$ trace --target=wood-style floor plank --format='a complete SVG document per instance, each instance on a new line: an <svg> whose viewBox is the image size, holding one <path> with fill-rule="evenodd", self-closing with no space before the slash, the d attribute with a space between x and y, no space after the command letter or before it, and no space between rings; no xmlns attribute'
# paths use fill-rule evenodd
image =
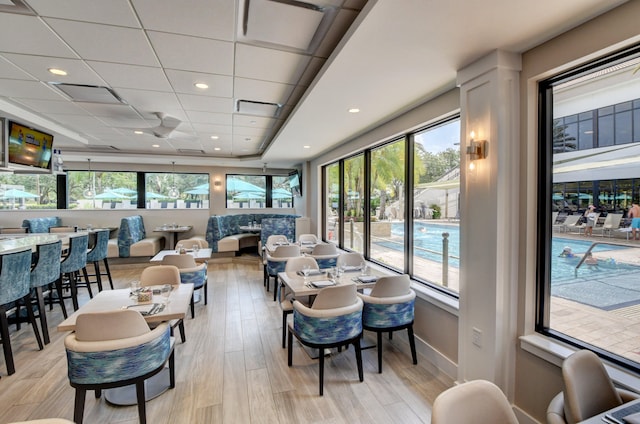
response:
<svg viewBox="0 0 640 424"><path fill-rule="evenodd" d="M359 382L353 348L326 357L324 397L318 396L318 364L294 341L293 367L287 366L287 350L281 347L281 310L272 293L265 290L262 280L262 266L256 257L244 257L221 263L211 260L208 267L209 285L208 306L202 301L196 304L196 319L185 318L187 342L183 344L176 336L176 387L147 402L148 422L153 424L194 423L246 424L343 423L430 423L431 406L436 396L452 383L424 363L414 367L409 356L393 344L403 340L384 341L382 374L377 374L377 354L375 349L363 350L364 382ZM52 417L72 419L74 392L68 381L64 341L65 333L56 332L56 325L63 320L59 307L55 306L48 316L51 343L39 352L30 327L23 325L19 332L12 328L12 340L17 373L7 377L4 357L0 358L0 423ZM103 398L97 400L91 391L85 400L85 423L137 423L137 406L111 406ZM126 288L148 264L115 264L111 266L115 287ZM365 334L365 342L375 343L374 334ZM89 300L85 291L81 290L81 304ZM69 301L66 308L73 310Z"/></svg>

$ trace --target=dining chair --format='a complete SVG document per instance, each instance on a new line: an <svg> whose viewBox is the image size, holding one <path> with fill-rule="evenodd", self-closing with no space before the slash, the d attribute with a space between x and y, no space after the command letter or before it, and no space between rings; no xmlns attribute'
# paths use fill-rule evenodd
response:
<svg viewBox="0 0 640 424"><path fill-rule="evenodd" d="M280 282L280 304L282 311L282 348L286 348L287 322L287 316L293 313L293 307L292 303L293 299L291 294L285 293L286 286ZM306 256L292 257L286 263L284 272L295 272L302 271L307 266L312 270L319 270L318 264L314 258Z"/></svg>
<svg viewBox="0 0 640 424"><path fill-rule="evenodd" d="M171 265L155 265L146 267L142 272L140 276L140 283L141 287L155 286L169 284L173 286L179 285L181 282L180 272L177 266ZM170 320L170 326L173 334L173 329L177 326L179 329L182 343L186 342L186 337L183 319Z"/></svg>
<svg viewBox="0 0 640 424"><path fill-rule="evenodd" d="M102 280L102 275L107 276L111 289L114 289L113 283L108 263L108 247L110 231L109 229L101 229L93 231L95 239L94 245L88 250L86 260L87 264L91 263L94 267L94 273L88 273L86 266L82 268L84 280L87 285L96 282L99 291L103 291ZM100 268L100 261L103 261L105 268L104 273ZM95 277L94 281L90 281L90 277Z"/></svg>
<svg viewBox="0 0 640 424"><path fill-rule="evenodd" d="M170 388L175 388L174 353L173 344L168 324L162 323L152 330L138 311L126 310L78 314L76 322L76 330L67 336L64 341L68 365L68 378L75 391L74 423L82 424L83 420L86 390L95 390L96 399L100 397L102 390L135 384L136 390L139 420L141 424L146 423L145 390L145 380L162 371L168 361L169 369Z"/></svg>
<svg viewBox="0 0 640 424"><path fill-rule="evenodd" d="M327 268L336 267L337 263L337 259L340 254L337 249L336 245L332 243L321 243L315 245L311 253L311 257L315 258L318 263L319 267L323 269Z"/></svg>
<svg viewBox="0 0 640 424"><path fill-rule="evenodd" d="M208 242L206 240L198 238L191 238L187 239L179 240L175 247L177 251L179 248L192 249L194 245L198 245L198 247L202 249L207 248L209 247Z"/></svg>
<svg viewBox="0 0 640 424"><path fill-rule="evenodd" d="M344 252L346 253L341 253L338 257L336 261L336 267L342 268L346 266L351 267L360 267L363 262L365 262L364 256L358 252Z"/></svg>
<svg viewBox="0 0 640 424"><path fill-rule="evenodd" d="M277 295L277 273L284 271L287 262L289 258L301 256L300 247L297 245L285 245L283 246L278 246L271 254L267 249L266 254L266 265L267 271L266 290L269 291L270 281L272 276L274 279L274 283L273 300L276 301Z"/></svg>
<svg viewBox="0 0 640 424"><path fill-rule="evenodd" d="M297 300L293 301L294 314L293 322L288 329L288 366L292 367L293 341L294 335L301 344L319 350L319 395L323 396L324 364L324 349L354 344L356 360L360 383L364 380L360 340L362 333L362 315L363 303L356 293L356 285L352 283L324 288L319 291L312 306L308 307Z"/></svg>
<svg viewBox="0 0 640 424"><path fill-rule="evenodd" d="M473 380L450 388L439 394L433 404L431 418L431 424L459 424L463 423L486 424L519 424L516 416L508 400L502 391L495 384L485 380Z"/></svg>
<svg viewBox="0 0 640 424"><path fill-rule="evenodd" d="M266 242L262 245L259 241L259 251L262 257L263 263L263 285L268 289L269 279L268 281L269 276L267 270L267 263L266 256L267 246L272 246L278 244L287 244L288 240L286 236L279 234L274 234L276 235L271 235L265 238Z"/></svg>
<svg viewBox="0 0 640 424"><path fill-rule="evenodd" d="M170 254L164 256L161 265L175 265L179 270L181 283L192 283L194 286L194 294L192 294L190 305L192 319L195 317L195 291L202 288L204 293L204 304L208 304L208 287L207 266L205 263L197 264L193 256L186 254Z"/></svg>
<svg viewBox="0 0 640 424"><path fill-rule="evenodd" d="M15 373L15 367L11 345L8 321L8 316L16 315L17 307L17 302L21 302L25 305L31 305L30 284L30 275L32 251L29 249L0 254L0 342L2 343L8 376ZM32 327L39 349L43 349L42 339L38 330L34 313L32 307L25 307L27 315Z"/></svg>
<svg viewBox="0 0 640 424"><path fill-rule="evenodd" d="M88 234L81 234L69 238L69 246L67 255L61 260L60 269L61 274L57 284L62 288L64 284L64 277L66 277L66 283L69 287L74 310L78 310L77 286L78 280L78 273L86 266L87 260L88 238ZM93 297L90 285L86 284L90 297Z"/></svg>
<svg viewBox="0 0 640 424"><path fill-rule="evenodd" d="M388 332L391 339L393 331L407 329L413 364L417 364L417 358L413 328L414 318L414 306L416 294L410 287L409 275L401 275L380 277L368 295L360 293L358 295L364 302L362 321L364 330L376 332L377 338L378 372L382 373L382 332Z"/></svg>
<svg viewBox="0 0 640 424"><path fill-rule="evenodd" d="M300 236L299 234L297 241L301 244L315 244L320 242L315 234L301 234Z"/></svg>
<svg viewBox="0 0 640 424"><path fill-rule="evenodd" d="M52 295L52 286L60 275L60 270L62 242L58 240L53 242L36 245L35 262L30 271L30 287L34 291L36 296L35 300L37 307L41 325L43 340L45 344L50 343L44 298L46 295L52 305L54 298ZM67 314L61 289L56 298L66 320Z"/></svg>
<svg viewBox="0 0 640 424"><path fill-rule="evenodd" d="M630 401L638 399L640 395L623 389L615 388L600 358L590 350L579 350L567 357L562 363L563 390L552 399L547 410L547 419L549 424L573 424L582 421Z"/></svg>

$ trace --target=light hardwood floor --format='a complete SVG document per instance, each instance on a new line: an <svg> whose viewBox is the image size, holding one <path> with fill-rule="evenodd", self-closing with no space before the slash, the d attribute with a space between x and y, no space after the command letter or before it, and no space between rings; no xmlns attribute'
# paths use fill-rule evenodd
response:
<svg viewBox="0 0 640 424"><path fill-rule="evenodd" d="M419 357L419 366L412 365L410 357L385 339L383 357L383 374L377 374L376 349L363 350L364 383L358 381L353 348L331 356L325 363L325 388L323 397L318 396L318 361L312 360L296 343L292 368L287 367L286 350L281 348L281 309L262 285L262 269L257 259L239 259L226 263L209 263L209 305L196 304L196 319L185 318L187 342L176 344L176 388L146 403L149 424L178 423L393 423L429 423L431 406L436 396L452 383L433 373L425 359ZM69 386L63 340L66 333L56 333L56 325L63 319L59 308L54 305L54 311L48 315L51 343L39 352L29 325L11 334L17 373L7 377L4 357L0 357L0 423L51 417L72 419L74 390ZM136 406L116 407L94 397L91 391L86 398L85 423L137 423ZM127 287L130 280L137 279L146 264L113 264L112 269L116 287ZM366 335L367 340L375 341L373 335Z"/></svg>

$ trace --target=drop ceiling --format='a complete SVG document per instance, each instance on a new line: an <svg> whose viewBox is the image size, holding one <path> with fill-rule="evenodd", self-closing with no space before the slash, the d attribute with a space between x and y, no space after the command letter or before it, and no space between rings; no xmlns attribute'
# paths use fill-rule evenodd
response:
<svg viewBox="0 0 640 424"><path fill-rule="evenodd" d="M14 7L5 0L0 3L0 115L53 133L65 160L119 161L219 165L293 167L379 125L411 107L454 87L456 70L497 48L520 53L623 2L598 0L528 1L501 0L438 2L423 0L141 0L23 0ZM50 68L64 69L66 77L49 73ZM346 112L355 106L362 111L356 114ZM195 87L196 82L208 85L206 89Z"/></svg>

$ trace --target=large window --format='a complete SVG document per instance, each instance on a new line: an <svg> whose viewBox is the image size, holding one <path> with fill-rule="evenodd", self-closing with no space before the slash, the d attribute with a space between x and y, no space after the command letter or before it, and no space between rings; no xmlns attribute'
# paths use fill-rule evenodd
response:
<svg viewBox="0 0 640 424"><path fill-rule="evenodd" d="M382 144L329 164L323 168L323 237L345 249L364 253L370 260L396 271L409 274L414 278L454 295L458 292L459 207L460 197L459 118L455 117Z"/></svg>
<svg viewBox="0 0 640 424"><path fill-rule="evenodd" d="M226 176L226 207L230 209L249 208L293 208L294 194L291 190L290 180L289 176L267 175L256 175L230 174Z"/></svg>
<svg viewBox="0 0 640 424"><path fill-rule="evenodd" d="M57 205L57 196L56 175L36 175L0 174L0 209L14 210L19 209L56 209Z"/></svg>
<svg viewBox="0 0 640 424"><path fill-rule="evenodd" d="M68 208L73 209L129 209L137 207L136 196L136 179L137 177L135 172L109 172L89 170L85 171L67 171L68 193Z"/></svg>
<svg viewBox="0 0 640 424"><path fill-rule="evenodd" d="M164 173L145 173L145 207L151 209L174 209L172 208L184 209L209 208L209 174Z"/></svg>
<svg viewBox="0 0 640 424"><path fill-rule="evenodd" d="M640 59L640 49L636 48L589 64L583 67L540 83L541 105L551 105L541 110L541 126L540 163L539 217L538 292L540 301L536 326L539 331L580 347L592 348L616 362L640 370L640 353L636 350L640 339L640 291L637 286L640 276L640 244L628 238L632 234L628 212L631 205L639 201L640 177L640 114L636 111L640 103L640 74L636 73ZM585 213L591 205L596 209L592 236L588 226ZM578 219L577 224L565 224Z"/></svg>

